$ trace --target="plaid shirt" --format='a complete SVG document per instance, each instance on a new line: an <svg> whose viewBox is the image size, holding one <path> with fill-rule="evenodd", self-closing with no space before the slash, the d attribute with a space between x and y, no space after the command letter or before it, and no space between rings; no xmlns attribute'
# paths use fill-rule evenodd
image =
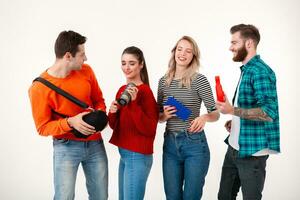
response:
<svg viewBox="0 0 300 200"><path fill-rule="evenodd" d="M266 122L249 120L240 118L240 126L239 143L240 147L239 152L239 157L248 157L261 150L266 148L280 152L280 138L279 121L278 102L276 86L276 79L275 74L269 66L261 59L259 55L256 55L247 63L241 67L241 71L242 75L239 88L238 101L238 107L246 109L255 108L261 108L268 116L272 118L273 122Z"/></svg>

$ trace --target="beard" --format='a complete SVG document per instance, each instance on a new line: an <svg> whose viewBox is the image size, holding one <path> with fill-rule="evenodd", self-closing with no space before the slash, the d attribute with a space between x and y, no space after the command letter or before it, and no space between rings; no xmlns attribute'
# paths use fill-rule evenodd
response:
<svg viewBox="0 0 300 200"><path fill-rule="evenodd" d="M239 49L237 51L236 57L235 55L232 59L234 60L232 61L238 62L242 62L246 57L248 53L245 47L245 45L244 45Z"/></svg>

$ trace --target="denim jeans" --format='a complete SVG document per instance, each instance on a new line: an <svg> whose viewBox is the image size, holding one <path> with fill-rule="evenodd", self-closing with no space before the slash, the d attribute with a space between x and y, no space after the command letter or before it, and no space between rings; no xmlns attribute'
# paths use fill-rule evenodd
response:
<svg viewBox="0 0 300 200"><path fill-rule="evenodd" d="M167 200L197 200L201 199L202 195L202 189L204 185L205 181L205 177L207 173L209 165L210 157L210 153L206 138L204 131L198 133L178 132L166 132L164 137L163 154L163 169L164 187Z"/></svg>
<svg viewBox="0 0 300 200"><path fill-rule="evenodd" d="M241 187L243 196L243 200L260 200L262 197L262 193L264 185L265 177L266 173L265 169L268 156L261 156L255 157L253 156L245 158L238 158L238 151L234 149L229 145L226 153L222 169L222 172L218 197L219 200L235 200L240 187Z"/></svg>
<svg viewBox="0 0 300 200"><path fill-rule="evenodd" d="M54 183L55 191L54 200L70 200L74 199L75 195L75 187L76 177L78 169L79 164L81 163L86 179L86 185L90 200L106 200L108 197L108 168L107 157L103 141L90 141L86 142L76 141L64 139L54 139L53 142L54 152L53 156L54 162Z"/></svg>
<svg viewBox="0 0 300 200"><path fill-rule="evenodd" d="M153 155L146 155L139 153L133 152L125 149L119 148L120 157L121 155L119 166L119 200L143 200L145 192L147 179L150 172L153 160Z"/></svg>

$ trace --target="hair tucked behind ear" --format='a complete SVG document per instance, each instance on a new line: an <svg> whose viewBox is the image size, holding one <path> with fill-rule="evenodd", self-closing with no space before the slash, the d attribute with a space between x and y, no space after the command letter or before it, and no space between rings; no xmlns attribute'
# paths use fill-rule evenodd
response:
<svg viewBox="0 0 300 200"><path fill-rule="evenodd" d="M142 51L138 48L134 46L130 46L132 47L128 47L123 51L122 55L125 54L130 54L135 56L139 62L139 64L142 64L143 66L140 73L141 78L142 82L148 85L150 85L149 83L149 79L146 64L145 59Z"/></svg>

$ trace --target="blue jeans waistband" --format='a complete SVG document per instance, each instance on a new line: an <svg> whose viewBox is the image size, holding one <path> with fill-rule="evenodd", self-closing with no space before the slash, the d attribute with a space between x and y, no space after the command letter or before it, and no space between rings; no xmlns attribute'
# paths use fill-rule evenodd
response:
<svg viewBox="0 0 300 200"><path fill-rule="evenodd" d="M177 131L166 130L165 133L165 135L170 134L174 135L175 136L184 135L199 134L205 134L205 131L203 130L199 132L189 132L185 130Z"/></svg>

